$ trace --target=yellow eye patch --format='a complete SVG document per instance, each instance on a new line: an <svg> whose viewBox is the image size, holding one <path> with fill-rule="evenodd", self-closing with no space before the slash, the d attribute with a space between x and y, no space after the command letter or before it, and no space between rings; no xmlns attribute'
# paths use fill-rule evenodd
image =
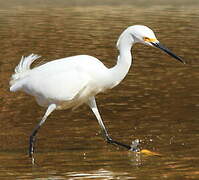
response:
<svg viewBox="0 0 199 180"><path fill-rule="evenodd" d="M146 42L156 42L157 40L158 39L145 37L142 39Z"/></svg>

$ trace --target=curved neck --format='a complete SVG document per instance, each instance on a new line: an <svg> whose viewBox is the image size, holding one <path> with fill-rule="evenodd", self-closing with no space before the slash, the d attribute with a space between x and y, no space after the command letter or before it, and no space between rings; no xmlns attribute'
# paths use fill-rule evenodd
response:
<svg viewBox="0 0 199 180"><path fill-rule="evenodd" d="M132 60L131 49L134 43L134 40L133 42L132 37L128 37L131 35L127 34L122 34L119 39L117 44L119 51L119 55L117 60L117 64L114 67L110 68L111 75L113 82L113 87L119 84L124 78L127 74L129 70L132 63Z"/></svg>

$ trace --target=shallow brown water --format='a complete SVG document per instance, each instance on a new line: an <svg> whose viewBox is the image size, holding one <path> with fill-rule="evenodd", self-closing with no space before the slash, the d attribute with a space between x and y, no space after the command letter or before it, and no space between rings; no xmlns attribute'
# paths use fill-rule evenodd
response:
<svg viewBox="0 0 199 180"><path fill-rule="evenodd" d="M199 3L195 1L169 1L165 2L151 1L129 1L123 2L119 1L96 1L92 2L84 0L71 3L63 1L16 1L10 0L5 2L0 0L0 42L1 46L0 59L0 143L0 179L52 179L68 179L72 180L81 179L173 179L199 179L199 128L198 123L199 113L199 49L198 45L199 27ZM73 112L69 111L56 111L50 116L38 134L36 148L36 155L37 165L32 166L27 155L28 142L29 136L33 128L43 115L45 110L37 105L33 98L23 93L10 93L8 83L11 75L21 56L34 53L44 56L38 63L63 57L80 54L88 54L98 58L109 67L114 65L117 54L115 47L116 40L123 29L132 24L143 24L152 28L160 41L186 60L187 64L183 65L156 49L137 44L133 49L134 64L125 80L117 87L106 93L97 96L98 105L105 123L112 137L128 144L133 140L137 138L142 141L141 146L146 149L161 153L161 157L141 155L128 152L124 149L106 144L100 134L98 125L93 114L86 106L82 106Z"/></svg>

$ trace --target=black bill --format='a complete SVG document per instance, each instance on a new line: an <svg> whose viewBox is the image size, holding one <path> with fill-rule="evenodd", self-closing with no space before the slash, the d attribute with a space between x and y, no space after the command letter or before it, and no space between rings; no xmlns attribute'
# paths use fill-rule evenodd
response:
<svg viewBox="0 0 199 180"><path fill-rule="evenodd" d="M155 43L151 42L152 45L162 50L168 54L182 63L185 64L185 63L180 57L176 55L167 48L165 47L160 43Z"/></svg>

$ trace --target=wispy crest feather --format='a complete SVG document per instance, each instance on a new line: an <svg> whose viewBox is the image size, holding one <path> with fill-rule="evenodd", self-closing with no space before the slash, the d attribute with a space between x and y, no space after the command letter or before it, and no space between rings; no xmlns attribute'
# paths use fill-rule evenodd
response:
<svg viewBox="0 0 199 180"><path fill-rule="evenodd" d="M30 67L33 62L37 59L41 57L41 56L34 54L32 54L26 57L22 56L22 57L19 64L15 67L15 72L12 76L10 82L10 84L11 86L15 84L15 83L26 75L26 71L27 72L31 69Z"/></svg>

